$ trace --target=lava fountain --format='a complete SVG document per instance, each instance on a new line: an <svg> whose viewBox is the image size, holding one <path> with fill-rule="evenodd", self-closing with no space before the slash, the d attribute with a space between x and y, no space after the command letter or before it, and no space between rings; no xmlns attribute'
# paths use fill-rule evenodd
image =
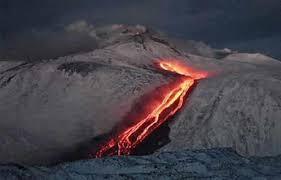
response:
<svg viewBox="0 0 281 180"><path fill-rule="evenodd" d="M112 138L99 148L99 150L95 153L95 157L99 158L100 157L118 155L130 155L135 148L144 141L147 137L168 120L179 111L182 107L185 101L185 97L186 97L197 80L207 77L207 73L198 71L189 67L178 61L170 60L159 60L156 64L159 69L173 73L176 73L180 75L176 81L170 84L165 90L161 91L162 94L161 99L156 102L152 100L148 106L153 106L148 110L150 111L145 113L145 116L139 114L140 119L136 118L133 125L130 126L116 136L117 137Z"/></svg>

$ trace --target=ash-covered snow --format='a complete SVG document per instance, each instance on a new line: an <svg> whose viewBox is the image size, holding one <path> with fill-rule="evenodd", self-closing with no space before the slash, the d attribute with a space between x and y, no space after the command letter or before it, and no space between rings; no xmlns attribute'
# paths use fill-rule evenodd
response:
<svg viewBox="0 0 281 180"><path fill-rule="evenodd" d="M241 54L228 50L216 50L202 44L190 43L185 46L160 35L142 26L131 27L133 26L116 25L95 30L96 35L99 40L99 48L90 52L37 62L0 62L0 163L10 162L32 164L47 164L60 162L67 153L75 152L81 143L89 141L97 136L111 132L112 128L119 124L141 96L172 80L174 76L160 73L153 66L154 60L161 58L178 59L184 62L189 66L210 72L212 76L199 82L181 113L170 124L170 143L163 147L158 151L170 151L197 148L231 147L244 155L274 155L281 154L281 63L265 56L257 56L250 54ZM188 46L194 45L190 52Z"/></svg>
<svg viewBox="0 0 281 180"><path fill-rule="evenodd" d="M266 65L275 66L273 65L279 66L280 64L280 62L275 59L272 58L262 54L256 53L256 54L238 53L234 53L236 54L231 54L225 57L224 60L229 61L237 61L249 63L255 64Z"/></svg>
<svg viewBox="0 0 281 180"><path fill-rule="evenodd" d="M136 157L137 156L107 158L80 161L62 164L51 167L43 167L35 166L33 167L17 165L4 165L0 166L0 178L4 180L8 180L12 179L17 180L24 179L33 180L41 179L48 180L61 179L59 180L79 179L83 179L87 180L94 179L138 179L142 180L147 179L165 179L169 180L174 179L215 179L219 180L226 179L281 179L281 169L280 156L273 158L259 158L255 157L249 158L245 158L239 155L234 151L230 149L210 149L208 150L189 150L174 152L165 152L155 155Z"/></svg>

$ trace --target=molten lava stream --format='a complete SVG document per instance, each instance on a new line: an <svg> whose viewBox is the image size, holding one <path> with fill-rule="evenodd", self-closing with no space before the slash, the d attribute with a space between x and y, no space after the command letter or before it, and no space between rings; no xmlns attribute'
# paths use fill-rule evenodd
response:
<svg viewBox="0 0 281 180"><path fill-rule="evenodd" d="M157 63L161 69L167 71L180 74L185 76L179 78L177 84L173 83L166 93L163 95L163 99L152 108L145 117L140 119L136 119L136 123L125 130L119 134L116 138L112 138L97 151L95 155L97 157L109 156L114 155L130 155L135 148L141 143L154 131L160 126L166 122L169 118L177 113L182 107L184 103L185 98L191 87L195 84L195 80L200 79L206 77L206 74L204 73L197 72L190 68L186 67L179 63L174 61L161 61Z"/></svg>

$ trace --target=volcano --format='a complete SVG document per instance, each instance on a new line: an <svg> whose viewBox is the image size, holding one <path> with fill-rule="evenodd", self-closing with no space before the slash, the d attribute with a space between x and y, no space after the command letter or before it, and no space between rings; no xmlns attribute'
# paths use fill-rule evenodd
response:
<svg viewBox="0 0 281 180"><path fill-rule="evenodd" d="M217 148L231 147L243 156L273 156L281 153L281 90L280 62L265 55L244 53L228 50L218 50L194 41L189 41L182 43L144 27L120 25L98 29L98 48L86 53L81 53L58 58L33 62L23 61L0 61L0 163L18 163L30 165L48 165L85 158L78 157L81 151L89 158L89 149L93 156L101 157L111 155L133 155L162 128L167 128L168 132L159 135L168 139L162 146L149 152L151 154L158 152L192 149Z"/></svg>

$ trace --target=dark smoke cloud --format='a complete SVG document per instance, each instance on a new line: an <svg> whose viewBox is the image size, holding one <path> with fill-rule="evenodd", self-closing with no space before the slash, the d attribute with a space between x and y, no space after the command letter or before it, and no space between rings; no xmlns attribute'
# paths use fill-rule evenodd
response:
<svg viewBox="0 0 281 180"><path fill-rule="evenodd" d="M76 22L59 30L44 29L27 31L16 34L8 39L5 39L1 42L5 42L5 45L0 48L1 59L8 60L24 60L33 61L41 59L48 59L71 54L73 53L90 51L97 47L97 41L91 28L85 21L79 21L81 22Z"/></svg>
<svg viewBox="0 0 281 180"><path fill-rule="evenodd" d="M87 51L95 46L95 39L84 32L75 32L64 31L67 25L82 19L96 26L104 24L118 23L133 24L143 24L163 31L173 36L183 38L203 41L216 47L224 47L237 48L241 50L266 53L272 56L281 58L280 53L281 42L280 43L281 31L281 25L280 21L281 13L281 0L214 0L210 1L202 0L145 0L141 1L133 0L83 0L79 1L75 0L31 0L27 1L17 0L0 0L1 4L0 15L0 31L1 35L0 54L1 58L22 58L23 56L33 58L47 58L59 56L74 52Z"/></svg>

